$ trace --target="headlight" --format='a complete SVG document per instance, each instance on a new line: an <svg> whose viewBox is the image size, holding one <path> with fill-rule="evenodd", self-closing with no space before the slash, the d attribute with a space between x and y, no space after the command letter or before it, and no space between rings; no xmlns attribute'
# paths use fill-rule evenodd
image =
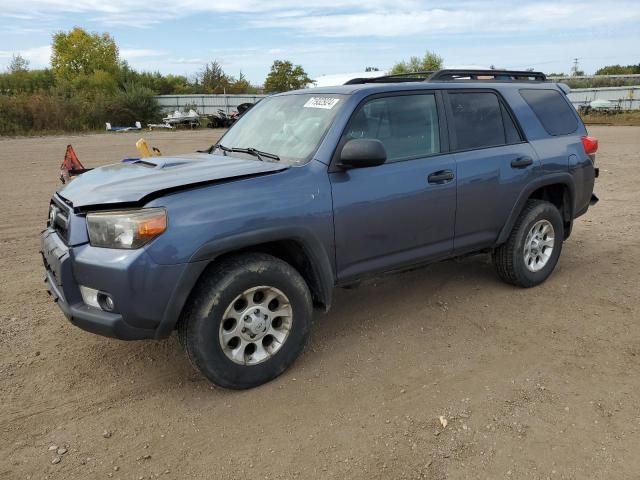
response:
<svg viewBox="0 0 640 480"><path fill-rule="evenodd" d="M164 208L147 208L145 209L90 213L86 215L90 245L97 247L123 249L135 249L144 245L164 232L167 227L167 215Z"/></svg>

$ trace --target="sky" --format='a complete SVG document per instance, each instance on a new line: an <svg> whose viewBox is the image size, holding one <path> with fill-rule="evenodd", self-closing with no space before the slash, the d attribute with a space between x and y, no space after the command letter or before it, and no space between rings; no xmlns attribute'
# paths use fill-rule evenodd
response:
<svg viewBox="0 0 640 480"><path fill-rule="evenodd" d="M13 54L20 54L29 60L32 68L48 66L51 37L54 32L78 26L93 32L109 32L116 40L122 58L135 68L191 76L208 61L218 60L227 73L236 76L242 71L254 84L262 84L274 59L286 59L302 65L313 79L323 75L363 71L368 65L388 70L396 61L431 50L443 57L446 65L483 65L519 69L532 68L546 72L569 72L574 58L579 58L580 69L590 74L603 65L640 63L640 0L520 1L491 0L149 0L142 2L135 0L2 0L0 10L0 71L5 69Z"/></svg>

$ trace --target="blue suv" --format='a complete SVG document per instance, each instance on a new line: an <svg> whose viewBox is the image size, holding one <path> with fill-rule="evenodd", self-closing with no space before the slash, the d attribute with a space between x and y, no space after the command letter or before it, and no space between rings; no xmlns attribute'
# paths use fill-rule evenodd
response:
<svg viewBox="0 0 640 480"><path fill-rule="evenodd" d="M268 97L249 111L214 145L204 152L182 156L149 158L92 169L59 190L51 200L48 225L41 238L48 291L72 323L90 332L126 340L166 338L176 331L193 365L215 384L230 388L250 388L275 378L296 360L308 336L314 309L329 311L334 287L352 285L365 277L480 251L491 252L499 277L520 288L537 286L552 273L574 220L598 200L593 194L597 140L590 137L561 85L551 83L539 72L444 70L433 73L351 80L344 86L296 91Z"/></svg>

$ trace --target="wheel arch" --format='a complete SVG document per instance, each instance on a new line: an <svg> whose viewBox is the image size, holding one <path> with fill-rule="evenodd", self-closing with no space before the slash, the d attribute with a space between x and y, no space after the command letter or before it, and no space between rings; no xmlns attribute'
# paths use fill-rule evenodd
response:
<svg viewBox="0 0 640 480"><path fill-rule="evenodd" d="M333 278L329 283L329 277L323 279L322 267L312 259L311 253L299 239L284 238L255 244L224 252L211 261L209 266L214 268L217 263L231 256L253 253L263 253L271 255L284 261L296 269L304 279L308 286L312 296L314 306L328 312L331 304L333 285Z"/></svg>
<svg viewBox="0 0 640 480"><path fill-rule="evenodd" d="M298 270L308 284L316 306L320 306L326 311L330 308L335 280L332 258L325 248L322 242L306 229L294 227L294 228L280 228L266 229L227 236L221 239L205 243L191 258L192 262L208 261L209 265L213 265L221 259L233 255L251 252L267 253L285 261Z"/></svg>
<svg viewBox="0 0 640 480"><path fill-rule="evenodd" d="M231 256L249 253L264 253L272 255L290 264L302 275L310 290L315 307L327 312L331 305L335 278L332 263L321 242L299 230L271 230L227 236L220 240L205 243L190 259L190 265L194 266L192 275L179 290L183 293L177 297L170 314L166 315L156 331L155 338L165 338L171 334L178 322L191 294L198 284L203 275L221 261Z"/></svg>
<svg viewBox="0 0 640 480"><path fill-rule="evenodd" d="M560 173L543 177L536 180L527 185L520 195L498 237L496 245L500 245L506 242L517 220L524 208L527 201L531 199L537 199L549 201L555 205L559 209L564 221L565 230L564 234L566 240L570 235L573 224L574 213L575 184L572 176L568 173Z"/></svg>

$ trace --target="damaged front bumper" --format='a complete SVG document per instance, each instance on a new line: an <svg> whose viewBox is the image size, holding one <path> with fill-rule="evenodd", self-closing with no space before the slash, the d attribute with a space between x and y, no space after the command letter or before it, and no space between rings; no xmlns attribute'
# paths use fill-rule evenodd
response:
<svg viewBox="0 0 640 480"><path fill-rule="evenodd" d="M137 328L128 324L120 313L108 312L86 305L83 301L78 284L74 278L72 264L71 251L53 229L46 229L41 236L41 252L45 270L45 282L47 291L68 319L75 325L84 330L104 336L128 340L154 338L154 329Z"/></svg>

